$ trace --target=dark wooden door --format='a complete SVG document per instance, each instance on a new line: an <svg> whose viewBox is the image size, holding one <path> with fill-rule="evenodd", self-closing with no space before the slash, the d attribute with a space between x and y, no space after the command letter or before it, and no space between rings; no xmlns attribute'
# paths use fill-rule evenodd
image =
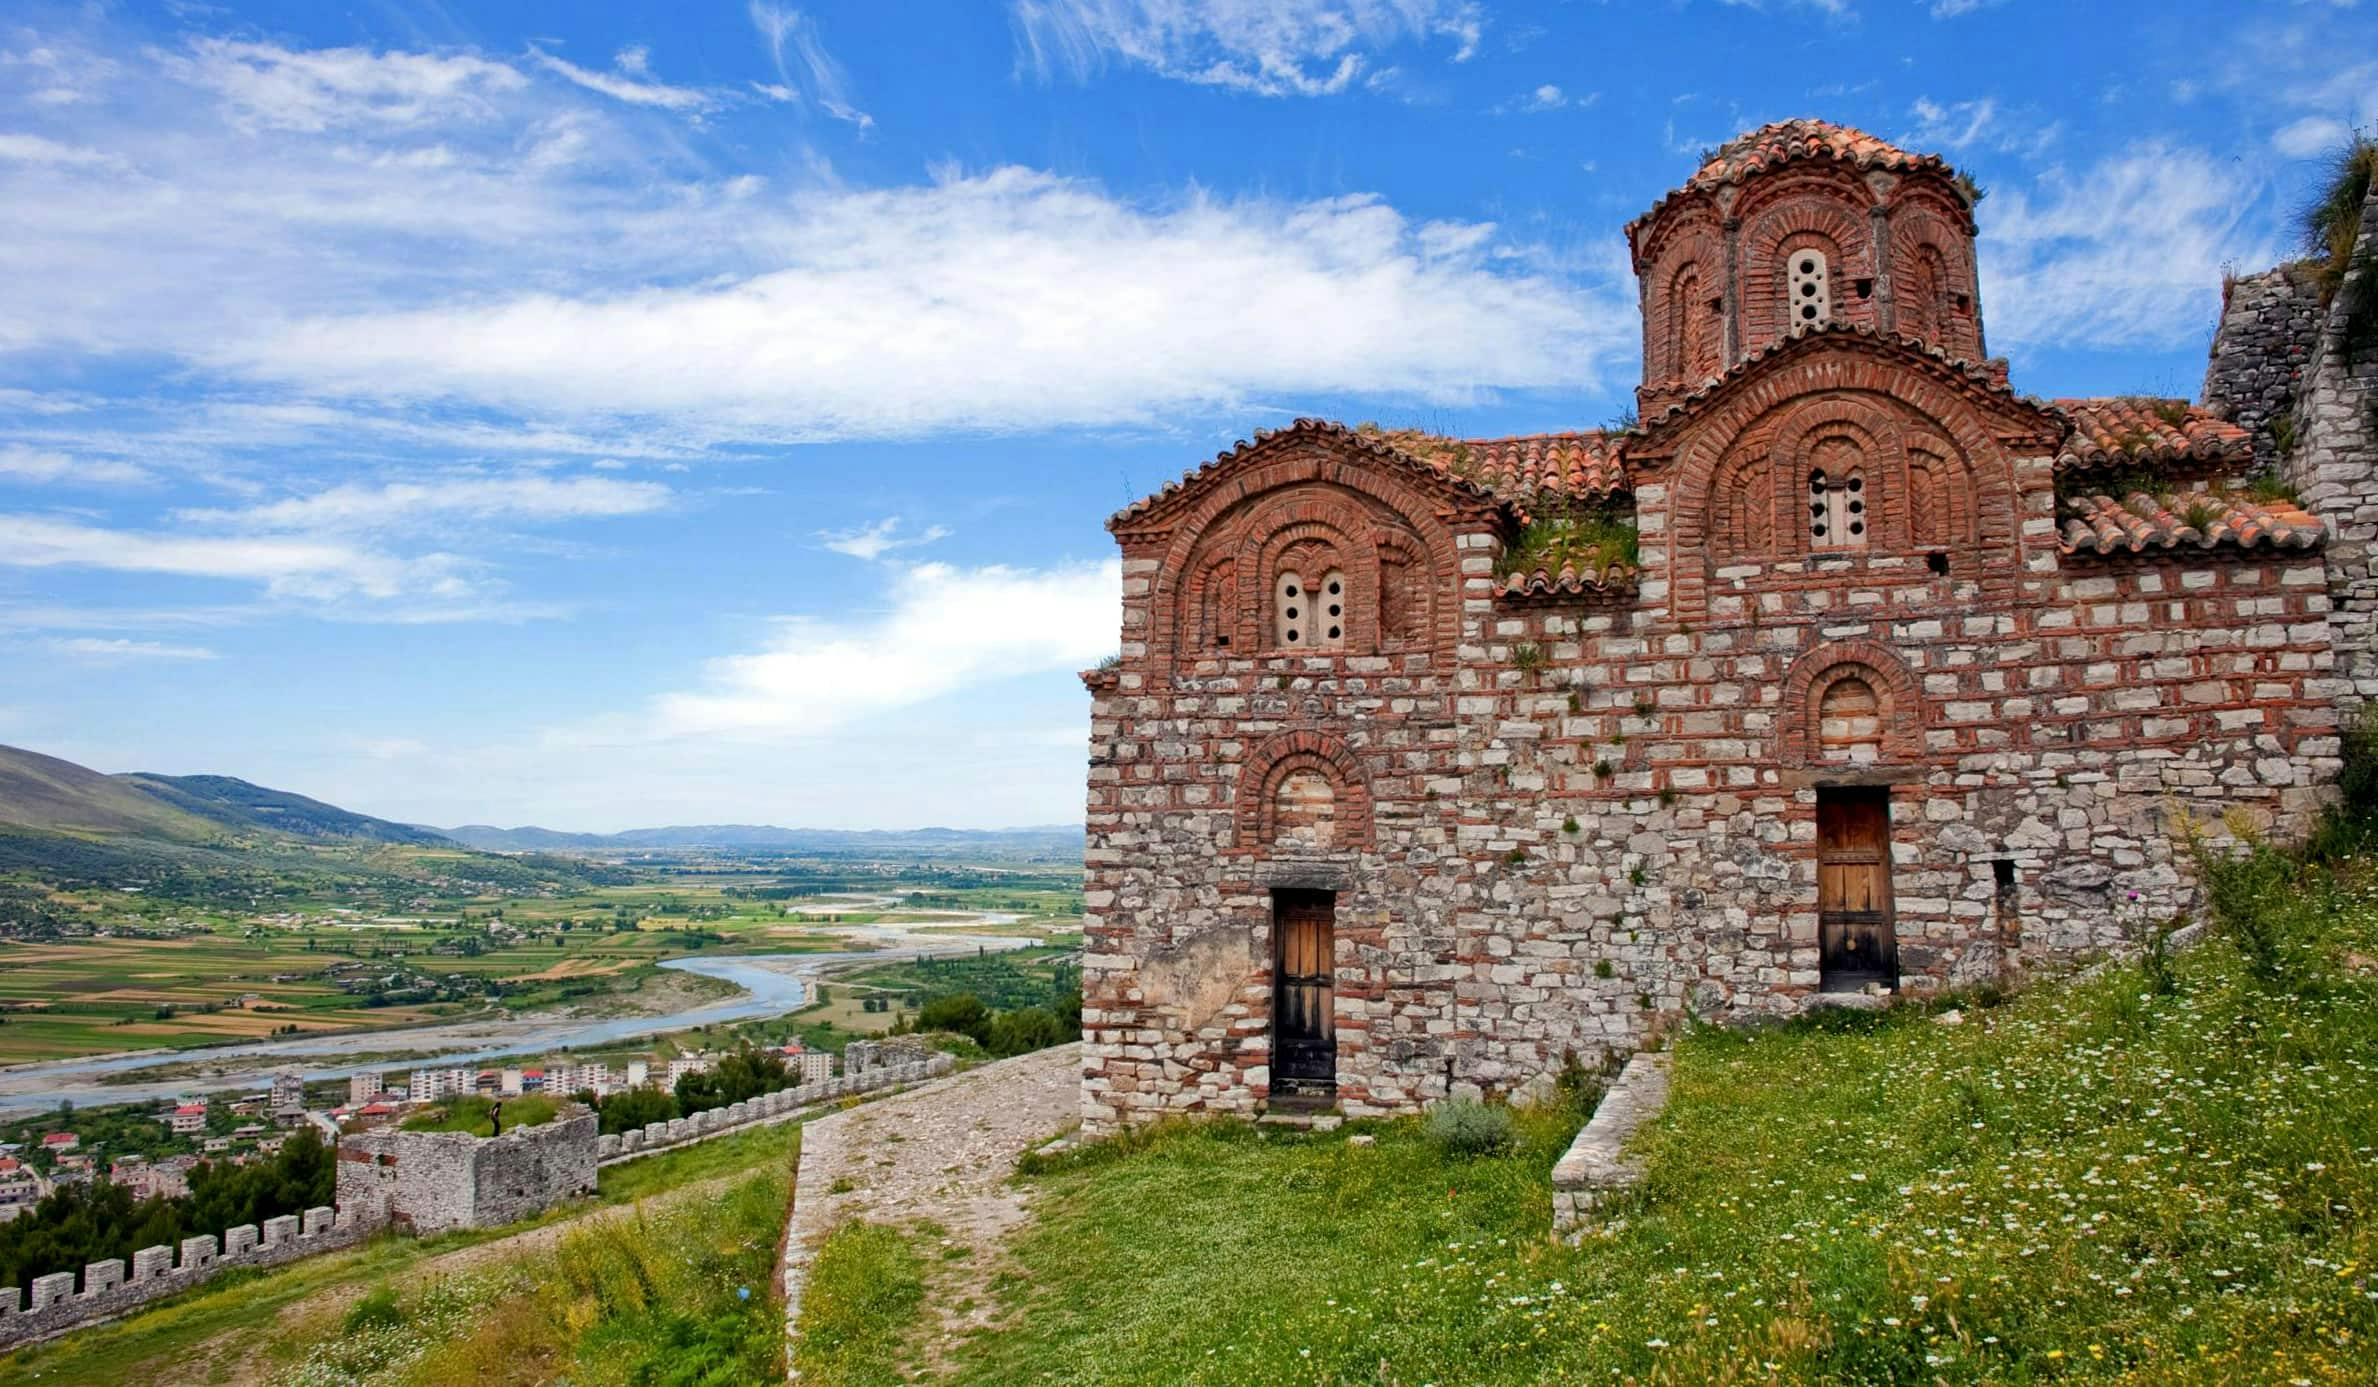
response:
<svg viewBox="0 0 2378 1387"><path fill-rule="evenodd" d="M1890 875L1890 834L1887 789L1820 790L1818 805L1818 876L1821 985L1828 990L1858 990L1870 983L1896 986L1897 966Z"/></svg>
<svg viewBox="0 0 2378 1387"><path fill-rule="evenodd" d="M1274 957L1272 1091L1274 1095L1334 1092L1335 1052L1333 1007L1334 987L1334 892L1280 889L1274 893Z"/></svg>

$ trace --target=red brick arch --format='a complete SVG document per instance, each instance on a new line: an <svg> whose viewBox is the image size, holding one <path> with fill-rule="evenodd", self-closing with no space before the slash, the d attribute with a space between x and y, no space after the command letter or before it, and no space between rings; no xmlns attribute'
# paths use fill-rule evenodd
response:
<svg viewBox="0 0 2378 1387"><path fill-rule="evenodd" d="M1216 598L1203 587L1216 557L1227 552L1237 560L1230 577L1236 591L1230 658L1259 657L1268 651L1269 594L1261 560L1277 534L1312 526L1341 538L1344 554L1361 566L1362 598L1354 607L1344 649L1296 652L1311 655L1365 656L1381 648L1375 587L1380 578L1376 536L1391 515L1427 591L1427 623L1422 638L1400 646L1407 652L1437 653L1451 650L1458 636L1460 580L1454 537L1446 519L1465 508L1451 495L1434 495L1370 459L1343 456L1322 442L1301 439L1209 486L1211 491L1181 518L1163 544L1152 586L1149 628L1151 668L1161 670L1218 653L1192 648L1183 637L1199 628L1195 605Z"/></svg>
<svg viewBox="0 0 2378 1387"><path fill-rule="evenodd" d="M1721 468L1741 455L1741 442L1764 429L1781 429L1811 398L1862 401L1867 408L1897 419L1906 433L1947 445L1965 466L1964 484L1971 489L1971 568L1978 568L1985 598L2011 597L2020 573L2020 513L2014 472L1996 429L2019 421L2016 401L1998 410L1949 384L1923 362L1907 360L1902 349L1851 334L1827 333L1799 340L1782 349L1769 368L1736 386L1727 398L1690 422L1675 439L1671 475L1671 540L1667 554L1672 610L1680 620L1696 620L1707 614L1713 571L1710 548L1714 491ZM1785 489L1794 478L1779 478L1774 485Z"/></svg>
<svg viewBox="0 0 2378 1387"><path fill-rule="evenodd" d="M1954 359L1978 359L1981 353L1979 307L1970 237L1963 233L1962 223L1945 212L1934 199L1924 198L1893 207L1887 256L1894 308L1894 331L1938 347ZM1923 287L1919 267L1927 249L1938 255L1942 282ZM1964 295L1965 308L1956 309L1952 295ZM1929 302L1923 296L1928 286Z"/></svg>
<svg viewBox="0 0 2378 1387"><path fill-rule="evenodd" d="M1677 221L1663 226L1655 242L1644 251L1653 258L1642 275L1641 310L1646 384L1697 386L1702 377L1724 369L1723 321L1710 326L1718 335L1715 367L1697 376L1687 369L1685 346L1690 322L1706 311L1705 304L1678 304L1673 300L1677 283L1689 268L1698 278L1698 296L1703 300L1724 295L1727 285L1723 237L1712 213L1700 209Z"/></svg>
<svg viewBox="0 0 2378 1387"><path fill-rule="evenodd" d="M1863 183L1845 176L1795 178L1760 189L1756 202L1743 208L1739 260L1738 312L1743 354L1767 347L1784 337L1789 327L1781 265L1787 252L1812 247L1825 251L1834 286L1832 322L1872 325L1877 302L1856 296L1854 282L1876 275L1868 212L1873 198Z"/></svg>
<svg viewBox="0 0 2378 1387"><path fill-rule="evenodd" d="M1875 691L1881 703L1881 764L1909 765L1922 759L1926 716L1920 684L1895 653L1876 642L1855 640L1827 643L1800 655L1783 679L1774 758L1785 765L1812 767L1835 764L1823 758L1817 714L1826 693L1836 684L1850 678L1864 679Z"/></svg>
<svg viewBox="0 0 2378 1387"><path fill-rule="evenodd" d="M1259 854L1272 852L1277 839L1276 794L1282 782L1299 771L1316 771L1329 781L1335 794L1334 819L1335 849L1365 850L1374 844L1373 799L1359 758L1340 738L1314 729L1280 732L1257 746L1241 765L1236 790L1233 823L1234 851Z"/></svg>

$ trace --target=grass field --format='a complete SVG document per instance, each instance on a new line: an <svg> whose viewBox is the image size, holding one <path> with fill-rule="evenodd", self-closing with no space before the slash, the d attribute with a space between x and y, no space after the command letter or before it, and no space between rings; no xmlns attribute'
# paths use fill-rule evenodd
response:
<svg viewBox="0 0 2378 1387"><path fill-rule="evenodd" d="M422 1309L424 1265L433 1259L519 1234L584 1209L579 1206L501 1229L458 1232L421 1239L386 1236L357 1249L309 1259L263 1274L230 1273L206 1287L121 1322L80 1331L58 1341L0 1357L0 1385L138 1382L204 1383L233 1381L237 1371L276 1368L296 1380L304 1356L317 1342L343 1336L344 1310L326 1317L309 1306L346 1302L358 1289L386 1284L401 1289L400 1308ZM788 1124L738 1133L601 1170L596 1202L614 1206L667 1201L687 1185L723 1178L751 1177L778 1182L767 1233L770 1256L784 1216L783 1175L798 1156L799 1125ZM479 1281L467 1287L473 1300L483 1300L493 1282ZM499 1261L496 1279L511 1287L510 1270ZM462 1338L469 1324L452 1324L448 1338ZM410 1365L378 1381L405 1381ZM718 1221L715 1211L705 1211L696 1226ZM346 1381L326 1374L310 1381ZM757 1283L765 1302L765 1276Z"/></svg>
<svg viewBox="0 0 2378 1387"><path fill-rule="evenodd" d="M2338 877L2279 864L2253 887L2259 917L2172 961L2114 967L2093 981L2044 985L1995 1007L1971 996L1954 1026L1917 1007L1751 1036L1705 1029L1680 1041L1671 1106L1642 1143L1649 1178L1581 1248L1550 1237L1547 1174L1578 1118L1558 1111L1523 1116L1511 1151L1472 1160L1438 1151L1416 1121L1376 1127L1376 1145L1207 1124L1082 1150L1037 1177L1039 1220L1019 1238L995 1325L959 1347L957 1380L970 1383L1537 1383L1553 1381L1946 1383L2370 1383L2378 1371L2378 890L2359 866Z"/></svg>

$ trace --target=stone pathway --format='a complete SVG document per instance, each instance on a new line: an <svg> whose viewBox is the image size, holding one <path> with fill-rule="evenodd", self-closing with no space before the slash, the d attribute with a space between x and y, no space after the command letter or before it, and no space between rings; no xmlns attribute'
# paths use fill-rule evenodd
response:
<svg viewBox="0 0 2378 1387"><path fill-rule="evenodd" d="M926 1219L940 1226L951 1242L975 1250L963 1265L944 1260L961 1280L935 1279L930 1308L948 1331L935 1336L943 1343L964 1326L952 1305L969 1297L979 1302L978 1314L989 1313L988 1296L967 1296L969 1289L987 1285L998 1261L995 1244L1027 1215L1025 1196L1007 1182L1021 1154L1055 1135L1079 1116L1080 1045L1070 1044L983 1066L873 1103L812 1121L805 1130L782 1272L789 1335L799 1315L801 1286L816 1248L832 1230L851 1219L905 1225Z"/></svg>

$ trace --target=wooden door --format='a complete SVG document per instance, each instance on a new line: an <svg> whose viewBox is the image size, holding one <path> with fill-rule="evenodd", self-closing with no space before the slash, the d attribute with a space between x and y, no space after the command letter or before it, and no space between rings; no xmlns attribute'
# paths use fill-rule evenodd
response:
<svg viewBox="0 0 2378 1387"><path fill-rule="evenodd" d="M1821 985L1827 990L1859 990L1871 983L1896 986L1897 966L1890 875L1889 792L1879 789L1819 790L1818 809L1818 878Z"/></svg>
<svg viewBox="0 0 2378 1387"><path fill-rule="evenodd" d="M1335 1076L1334 999L1334 892L1284 889L1274 892L1274 954L1272 1094L1333 1093Z"/></svg>

